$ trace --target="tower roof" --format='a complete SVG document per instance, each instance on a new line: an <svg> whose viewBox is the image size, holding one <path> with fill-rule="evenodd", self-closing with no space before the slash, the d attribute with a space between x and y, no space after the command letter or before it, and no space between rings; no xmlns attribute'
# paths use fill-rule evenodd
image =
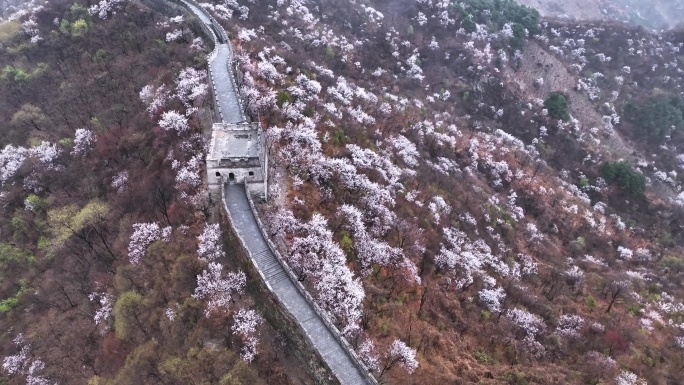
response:
<svg viewBox="0 0 684 385"><path fill-rule="evenodd" d="M207 156L207 160L240 159L258 158L260 150L260 139L261 131L256 123L229 124L221 123L216 123L213 125L212 136L210 146Z"/></svg>

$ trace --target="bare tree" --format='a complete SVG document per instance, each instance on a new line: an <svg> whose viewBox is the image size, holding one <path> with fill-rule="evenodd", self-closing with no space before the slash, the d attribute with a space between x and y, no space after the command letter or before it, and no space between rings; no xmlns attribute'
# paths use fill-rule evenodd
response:
<svg viewBox="0 0 684 385"><path fill-rule="evenodd" d="M609 304L606 310L606 314L610 312L616 300L622 295L626 292L630 285L630 282L626 280L614 279L605 284L603 289L604 297L605 298L609 299Z"/></svg>

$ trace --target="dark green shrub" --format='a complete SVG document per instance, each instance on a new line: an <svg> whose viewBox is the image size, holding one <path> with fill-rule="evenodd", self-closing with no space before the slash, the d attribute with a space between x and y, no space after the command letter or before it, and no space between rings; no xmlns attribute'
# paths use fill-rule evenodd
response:
<svg viewBox="0 0 684 385"><path fill-rule="evenodd" d="M557 119L568 120L570 117L568 111L568 103L566 99L562 94L557 92L552 92L549 96L544 103L544 107L547 109L550 116Z"/></svg>
<svg viewBox="0 0 684 385"><path fill-rule="evenodd" d="M487 26L489 30L501 30L505 24L510 24L514 36L510 38L509 47L512 51L522 49L524 40L527 36L535 36L541 34L541 28L539 22L539 12L533 8L523 6L512 0L464 0L466 1L452 3L453 10L459 14L460 25L466 32L470 33L476 31L476 24L482 24Z"/></svg>
<svg viewBox="0 0 684 385"><path fill-rule="evenodd" d="M664 136L674 129L680 129L684 128L684 102L679 96L659 96L650 98L641 106L636 105L632 100L625 105L624 111L624 115L627 120L638 126L638 130L647 135Z"/></svg>
<svg viewBox="0 0 684 385"><path fill-rule="evenodd" d="M600 171L603 178L608 182L616 185L622 189L634 195L643 194L645 190L645 178L643 174L634 170L629 162L623 161L621 162L606 162L601 166Z"/></svg>

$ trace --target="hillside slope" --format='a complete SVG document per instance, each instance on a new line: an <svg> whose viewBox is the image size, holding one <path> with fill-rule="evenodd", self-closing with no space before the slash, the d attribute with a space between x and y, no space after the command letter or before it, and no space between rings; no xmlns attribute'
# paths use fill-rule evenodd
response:
<svg viewBox="0 0 684 385"><path fill-rule="evenodd" d="M206 57L211 48L195 21L170 8L166 16L137 3L103 2L91 6L82 2L52 1L0 25L2 39L0 47L0 115L5 117L0 133L0 350L2 357L0 384L21 384L314 384L313 376L307 375L308 359L282 331L286 326L271 326L279 311L245 271L236 240L221 233L217 206L209 201L204 184L203 158L207 142L201 130L210 123Z"/></svg>
<svg viewBox="0 0 684 385"><path fill-rule="evenodd" d="M398 384L439 383L638 383L677 383L683 357L681 265L681 200L677 156L681 122L679 66L680 34L655 35L614 25L570 24L540 20L536 12L507 1L404 1L338 2L322 1L261 1L206 4L232 33L245 79L242 91L252 116L261 118L269 134L273 162L271 200L261 207L272 233L298 275L381 380ZM660 110L667 111L666 119L657 119Z"/></svg>
<svg viewBox="0 0 684 385"><path fill-rule="evenodd" d="M543 20L536 11L507 0L225 0L201 4L223 23L235 47L247 113L261 121L267 133L271 168L269 200L258 205L271 237L301 281L380 380L392 384L680 384L684 367L683 210L682 188L684 109L680 64L684 35L678 30L657 34L612 23ZM207 118L201 45L186 22L137 11L134 3L102 1L88 17L85 8L57 2L4 27L1 84L0 108L10 129L0 130L2 199L2 274L3 375L15 384L30 376L68 383L187 383L296 383L308 381L283 336L263 321L258 328L257 357L248 365L254 333L232 333L231 327L250 323L260 306L258 290L243 294L238 262L229 249L225 258L201 184L203 148L200 126ZM218 296L202 283L217 281L225 286Z"/></svg>

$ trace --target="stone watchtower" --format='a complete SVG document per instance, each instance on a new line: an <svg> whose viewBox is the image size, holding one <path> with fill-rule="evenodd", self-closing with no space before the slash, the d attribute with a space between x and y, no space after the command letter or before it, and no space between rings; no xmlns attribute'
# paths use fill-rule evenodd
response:
<svg viewBox="0 0 684 385"><path fill-rule="evenodd" d="M236 124L220 123L214 123L210 145L207 155L206 162L208 177L208 185L210 193L220 195L220 189L223 183L245 183L250 194L255 195L262 199L266 199L267 185L267 169L268 165L267 152L265 146L265 134L258 123L240 123Z"/></svg>

